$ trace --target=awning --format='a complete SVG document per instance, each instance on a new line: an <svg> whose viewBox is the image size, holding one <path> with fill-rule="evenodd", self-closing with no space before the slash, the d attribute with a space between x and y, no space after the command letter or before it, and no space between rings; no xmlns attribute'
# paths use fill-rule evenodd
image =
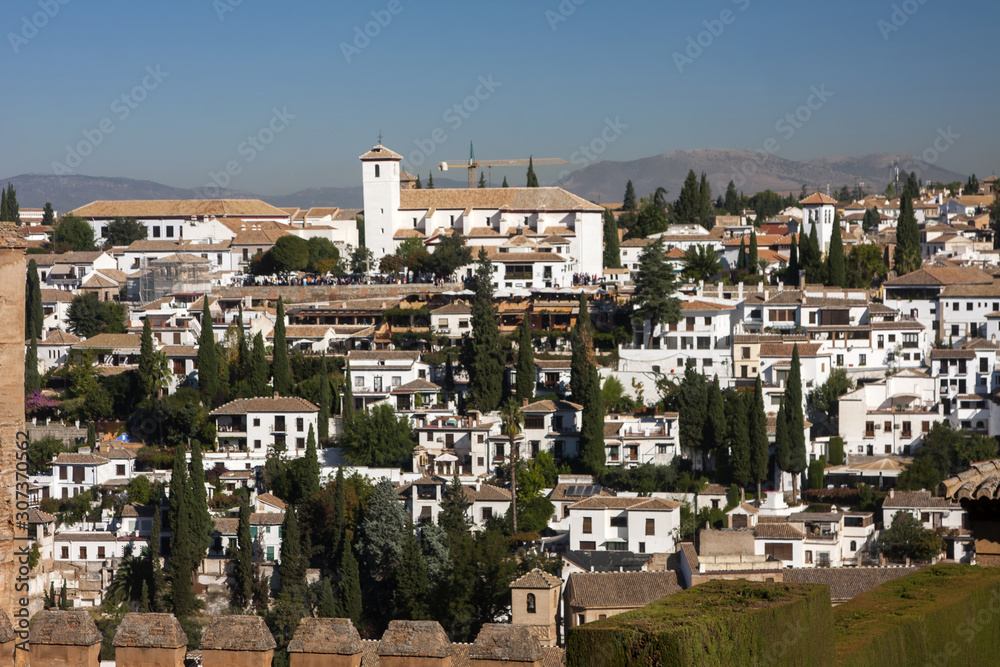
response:
<svg viewBox="0 0 1000 667"><path fill-rule="evenodd" d="M457 462L458 460L457 456L451 454L445 453L435 458L435 462Z"/></svg>

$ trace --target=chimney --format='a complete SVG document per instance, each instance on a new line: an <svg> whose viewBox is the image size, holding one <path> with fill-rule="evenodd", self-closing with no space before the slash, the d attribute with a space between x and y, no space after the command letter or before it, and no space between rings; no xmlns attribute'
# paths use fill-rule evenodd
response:
<svg viewBox="0 0 1000 667"><path fill-rule="evenodd" d="M523 398L525 399L522 399L522 407L526 407L529 403L527 398Z"/></svg>
<svg viewBox="0 0 1000 667"><path fill-rule="evenodd" d="M280 396L278 391L274 391L273 393L273 397L274 399L278 399Z"/></svg>
<svg viewBox="0 0 1000 667"><path fill-rule="evenodd" d="M543 663L546 654L529 626L492 623L484 625L469 650L469 667L495 667L500 664L506 667L540 667Z"/></svg>
<svg viewBox="0 0 1000 667"><path fill-rule="evenodd" d="M453 647L439 622L433 621L420 621L392 620L382 638L377 649L380 667L452 667Z"/></svg>
<svg viewBox="0 0 1000 667"><path fill-rule="evenodd" d="M14 663L14 654L17 637L9 618L4 610L0 609L0 667L13 667ZM26 626L27 624L27 619L23 619Z"/></svg>
<svg viewBox="0 0 1000 667"><path fill-rule="evenodd" d="M29 664L33 667L63 667L70 665L77 667L98 667L102 634L87 611L46 611L42 610L34 616L29 632Z"/></svg>
<svg viewBox="0 0 1000 667"><path fill-rule="evenodd" d="M214 616L204 631L200 645L203 667L271 667L276 642L264 622L263 617L246 615Z"/></svg>
<svg viewBox="0 0 1000 667"><path fill-rule="evenodd" d="M888 494L889 499L894 499L894 488L890 488Z"/></svg>
<svg viewBox="0 0 1000 667"><path fill-rule="evenodd" d="M738 300L743 300L743 296L744 284L742 281L738 283Z"/></svg>
<svg viewBox="0 0 1000 667"><path fill-rule="evenodd" d="M362 658L362 645L360 635L349 619L322 618L307 618L302 619L294 635L287 648L290 660L290 667L313 667L319 665L326 667L360 667Z"/></svg>
<svg viewBox="0 0 1000 667"><path fill-rule="evenodd" d="M187 637L179 622L172 614L162 613L131 613L126 613L116 632L113 642L115 649L115 661L117 665L142 665L150 667L183 667L187 649Z"/></svg>

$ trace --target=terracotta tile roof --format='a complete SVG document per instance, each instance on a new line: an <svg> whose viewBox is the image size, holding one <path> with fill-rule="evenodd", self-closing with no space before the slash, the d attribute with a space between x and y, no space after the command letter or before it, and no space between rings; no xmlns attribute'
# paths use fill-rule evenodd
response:
<svg viewBox="0 0 1000 667"><path fill-rule="evenodd" d="M358 158L363 161L374 160L387 160L400 161L404 158L400 155L380 144L378 144Z"/></svg>
<svg viewBox="0 0 1000 667"><path fill-rule="evenodd" d="M922 268L907 274L886 281L885 285L890 287L899 286L922 286L926 285L933 286L979 284L991 285L994 281L993 277L988 273L972 267L951 267L934 266Z"/></svg>
<svg viewBox="0 0 1000 667"><path fill-rule="evenodd" d="M843 602L882 584L913 573L920 569L919 567L846 567L844 568L792 568L784 570L783 580L787 583L820 584L829 586L831 602Z"/></svg>
<svg viewBox="0 0 1000 667"><path fill-rule="evenodd" d="M644 247L650 245L654 242L654 239L644 238L635 238L631 239L628 239L620 243L620 247Z"/></svg>
<svg viewBox="0 0 1000 667"><path fill-rule="evenodd" d="M681 306L682 310L699 311L722 311L735 310L734 306L713 303L702 301L682 301Z"/></svg>
<svg viewBox="0 0 1000 667"><path fill-rule="evenodd" d="M240 245L257 246L273 245L280 237L292 235L288 231L275 229L276 230L256 230L238 231L232 241L232 246Z"/></svg>
<svg viewBox="0 0 1000 667"><path fill-rule="evenodd" d="M968 360L975 359L975 353L973 350L959 349L942 349L932 348L930 352L931 359L964 359Z"/></svg>
<svg viewBox="0 0 1000 667"><path fill-rule="evenodd" d="M582 211L603 212L602 208L561 188L553 187L533 188L439 189L405 190L400 192L400 210L426 210L433 209L444 210L489 209L517 211L547 211L551 212Z"/></svg>
<svg viewBox="0 0 1000 667"><path fill-rule="evenodd" d="M955 509L958 505L952 500L945 497L934 497L929 490L909 491L902 491L894 490L892 497L886 497L883 502L883 508L925 508L923 507L950 508Z"/></svg>
<svg viewBox="0 0 1000 667"><path fill-rule="evenodd" d="M125 252L175 252L181 249L182 245L179 241L142 239L132 242L125 250Z"/></svg>
<svg viewBox="0 0 1000 667"><path fill-rule="evenodd" d="M530 571L513 582L510 586L511 588L526 589L550 589L562 585L561 579L538 568L535 568Z"/></svg>
<svg viewBox="0 0 1000 667"><path fill-rule="evenodd" d="M805 535L785 521L762 521L759 517L757 525L754 530L754 537L760 539L804 539Z"/></svg>
<svg viewBox="0 0 1000 667"><path fill-rule="evenodd" d="M837 204L836 200L822 193L815 193L799 201L800 204L808 205L821 204Z"/></svg>
<svg viewBox="0 0 1000 667"><path fill-rule="evenodd" d="M453 314L464 315L471 314L471 307L465 301L457 301L430 311L430 315L444 315Z"/></svg>
<svg viewBox="0 0 1000 667"><path fill-rule="evenodd" d="M392 388L392 393L420 392L433 391L438 391L442 388L434 383L418 378L400 386Z"/></svg>
<svg viewBox="0 0 1000 667"><path fill-rule="evenodd" d="M124 617L119 625L113 641L114 647L161 648L178 648L187 645L187 637L179 621L170 613L142 613L128 612Z"/></svg>
<svg viewBox="0 0 1000 667"><path fill-rule="evenodd" d="M45 340L38 340L37 343L39 346L50 345L56 346L71 345L80 342L80 338L74 334L57 329L47 332Z"/></svg>
<svg viewBox="0 0 1000 667"><path fill-rule="evenodd" d="M93 289L101 289L118 288L118 283L112 281L99 274L95 273L89 276L81 285L82 288Z"/></svg>
<svg viewBox="0 0 1000 667"><path fill-rule="evenodd" d="M29 644L83 646L92 646L102 641L102 635L89 613L85 611L60 611L44 610L36 613L32 620L29 631Z"/></svg>
<svg viewBox="0 0 1000 667"><path fill-rule="evenodd" d="M266 651L276 648L276 642L267 627L262 617L254 615L225 615L212 617L203 633L200 648L204 650L247 651Z"/></svg>
<svg viewBox="0 0 1000 667"><path fill-rule="evenodd" d="M69 214L87 218L133 217L138 218L169 217L213 216L218 218L247 216L252 217L287 217L287 213L260 200L250 199L245 200L229 199L214 200L99 200L73 210Z"/></svg>
<svg viewBox="0 0 1000 667"><path fill-rule="evenodd" d="M137 351L140 349L141 341L141 334L119 334L101 333L73 345L74 349L133 349Z"/></svg>
<svg viewBox="0 0 1000 667"><path fill-rule="evenodd" d="M261 398L239 399L227 403L217 408L209 414L214 415L223 415L246 414L252 412L318 412L319 408L310 402L300 397Z"/></svg>
<svg viewBox="0 0 1000 667"><path fill-rule="evenodd" d="M792 357L795 343L761 343L760 357ZM800 357L811 357L820 356L820 349L823 344L815 343L797 343Z"/></svg>
<svg viewBox="0 0 1000 667"><path fill-rule="evenodd" d="M995 282L991 284L958 284L948 285L943 288L940 294L941 297L961 298L964 297L996 297L1000 296L1000 282Z"/></svg>
<svg viewBox="0 0 1000 667"><path fill-rule="evenodd" d="M512 497L509 491L487 484L482 484L478 490L470 487L466 487L466 503L477 502L510 502Z"/></svg>
<svg viewBox="0 0 1000 667"><path fill-rule="evenodd" d="M30 256L29 260L34 259L39 267L46 266L51 266L57 264L91 264L105 253L102 251L83 251L79 252L70 252L59 254L35 255Z"/></svg>
<svg viewBox="0 0 1000 667"><path fill-rule="evenodd" d="M561 400L542 400L530 404L521 408L522 412L527 413L537 413L542 412L546 413L567 410L574 411L578 411L583 409L581 405L567 401Z"/></svg>
<svg viewBox="0 0 1000 667"><path fill-rule="evenodd" d="M491 227L472 227L466 237L496 236L500 236L499 232Z"/></svg>
<svg viewBox="0 0 1000 667"><path fill-rule="evenodd" d="M571 367L571 360L535 360L534 365L538 368L545 370L569 370Z"/></svg>
<svg viewBox="0 0 1000 667"><path fill-rule="evenodd" d="M557 483L549 497L550 501L574 501L598 495L607 496L611 496L612 494L603 489L602 485L592 482L586 483Z"/></svg>
<svg viewBox="0 0 1000 667"><path fill-rule="evenodd" d="M359 655L362 651L362 645L360 636L350 619L332 618L315 618L305 617L300 621L297 629L287 648L289 653L304 653L334 655Z"/></svg>
<svg viewBox="0 0 1000 667"><path fill-rule="evenodd" d="M287 503L271 493L266 492L257 495L257 500L279 508L280 509L286 509Z"/></svg>
<svg viewBox="0 0 1000 667"><path fill-rule="evenodd" d="M37 524L54 523L57 519L56 517L33 507L29 507L28 511L28 524ZM3 640L0 640L1 644Z"/></svg>
<svg viewBox="0 0 1000 667"><path fill-rule="evenodd" d="M534 663L543 659L543 652L538 640L529 627L504 623L489 623L483 625L469 652L470 659L488 661L492 664L510 662Z"/></svg>
<svg viewBox="0 0 1000 667"><path fill-rule="evenodd" d="M554 252L492 252L488 249L489 259L495 263L547 262L559 263L569 261L564 257Z"/></svg>
<svg viewBox="0 0 1000 667"><path fill-rule="evenodd" d="M53 462L55 464L80 465L99 465L108 461L105 458L88 453L68 453L64 452L57 455Z"/></svg>
<svg viewBox="0 0 1000 667"><path fill-rule="evenodd" d="M588 572L571 574L567 585L567 604L573 607L588 608L638 608L681 590L676 571L610 572Z"/></svg>
<svg viewBox="0 0 1000 667"><path fill-rule="evenodd" d="M379 656L410 657L446 658L452 655L453 651L452 645L439 622L433 621L424 621L392 620L389 624L379 643L377 652Z"/></svg>
<svg viewBox="0 0 1000 667"><path fill-rule="evenodd" d="M419 352L393 351L359 350L350 350L347 356L348 360L371 361L394 360L399 360L418 361L420 357Z"/></svg>
<svg viewBox="0 0 1000 667"><path fill-rule="evenodd" d="M681 502L652 497L624 497L592 496L583 500L578 501L570 505L569 509L602 509L625 510L658 511L672 511L677 509L681 506Z"/></svg>
<svg viewBox="0 0 1000 667"><path fill-rule="evenodd" d="M395 232L393 236L394 239L419 238L425 238L424 234L418 230L414 229L400 229Z"/></svg>
<svg viewBox="0 0 1000 667"><path fill-rule="evenodd" d="M73 293L68 291L56 289L44 288L44 287L40 290L41 294L41 299L43 303L56 303L60 302L71 303L74 297Z"/></svg>
<svg viewBox="0 0 1000 667"><path fill-rule="evenodd" d="M155 511L152 505L138 505L134 503L129 503L122 509L122 517L153 517Z"/></svg>

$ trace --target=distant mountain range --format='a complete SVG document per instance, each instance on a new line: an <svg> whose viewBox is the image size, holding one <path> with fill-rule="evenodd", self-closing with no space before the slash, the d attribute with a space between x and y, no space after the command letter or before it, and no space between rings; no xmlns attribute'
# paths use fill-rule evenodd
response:
<svg viewBox="0 0 1000 667"><path fill-rule="evenodd" d="M651 193L659 187L665 187L671 200L676 197L689 170L706 173L715 195L723 193L730 179L747 195L767 188L780 192L798 192L804 183L809 190L837 190L843 185L853 186L862 182L868 192L882 191L889 181L890 165L897 159L901 169L916 162L907 154L876 154L852 158L832 157L792 162L772 155L762 160L760 155L748 151L713 149L675 151L652 157L625 162L601 161L573 173L560 182L560 186L589 200L603 202L621 202L627 180L631 180L639 196ZM116 177L97 177L78 175L23 174L0 180L1 184L14 183L21 207L41 207L49 201L60 214L96 200L154 199L193 199L208 198L200 189L178 188L155 182ZM363 204L362 186L310 188L286 195L270 196L238 190L224 190L211 197L260 199L279 207L337 206L343 208L361 208ZM946 182L966 180L966 176L937 167L931 167L920 175L922 179ZM436 177L436 186L448 188L465 187L464 182Z"/></svg>

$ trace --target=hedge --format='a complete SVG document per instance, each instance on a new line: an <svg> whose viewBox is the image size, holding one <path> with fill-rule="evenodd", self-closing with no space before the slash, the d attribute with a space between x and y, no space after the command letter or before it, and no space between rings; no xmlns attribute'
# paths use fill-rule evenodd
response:
<svg viewBox="0 0 1000 667"><path fill-rule="evenodd" d="M634 665L694 666L741 665L834 665L832 613L828 588L824 586L722 580L709 582L666 597L643 608L570 629L567 638L566 667L624 667Z"/></svg>
<svg viewBox="0 0 1000 667"><path fill-rule="evenodd" d="M1000 656L1000 568L949 564L925 568L913 574L889 582L858 596L834 610L837 654L841 664L850 667L887 667L909 665L995 664Z"/></svg>

